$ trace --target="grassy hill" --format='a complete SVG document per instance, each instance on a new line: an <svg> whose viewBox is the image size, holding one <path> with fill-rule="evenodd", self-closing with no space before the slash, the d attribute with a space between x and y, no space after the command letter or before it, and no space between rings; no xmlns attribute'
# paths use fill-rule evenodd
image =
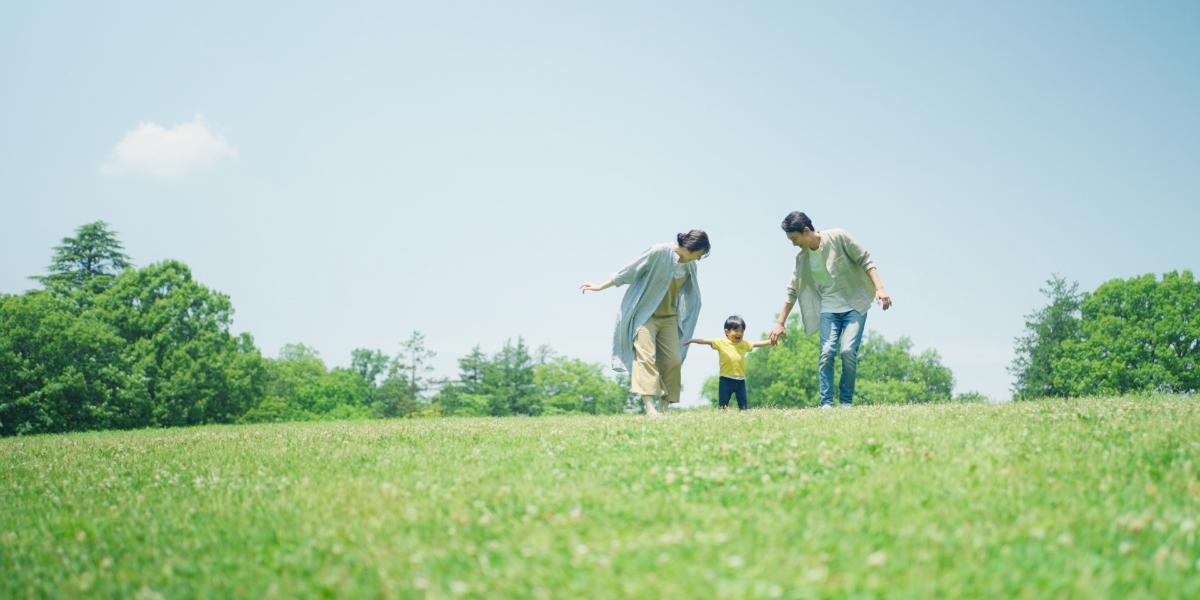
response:
<svg viewBox="0 0 1200 600"><path fill-rule="evenodd" d="M1200 503L1195 458L1200 447L1200 400L1161 396L989 405L880 406L828 411L687 412L651 422L635 416L419 420L213 427L2 439L0 449L0 597L177 597L246 595L258 597L712 597L725 598L860 597L919 598L973 597L1188 598L1200 595L1200 549L1195 542Z"/></svg>

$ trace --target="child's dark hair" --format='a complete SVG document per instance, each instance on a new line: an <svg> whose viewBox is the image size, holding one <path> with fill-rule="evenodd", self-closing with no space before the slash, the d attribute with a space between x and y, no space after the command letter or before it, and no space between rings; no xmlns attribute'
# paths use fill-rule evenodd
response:
<svg viewBox="0 0 1200 600"><path fill-rule="evenodd" d="M744 321L740 316L735 315L729 317L725 322L724 329L731 330L740 329L744 331L746 329L746 325Z"/></svg>
<svg viewBox="0 0 1200 600"><path fill-rule="evenodd" d="M802 212L795 211L786 216L782 223L782 229L786 232L792 232L803 233L805 228L816 231L809 217Z"/></svg>
<svg viewBox="0 0 1200 600"><path fill-rule="evenodd" d="M707 256L711 248L710 242L706 233L702 230L691 230L690 232L677 234L677 243L682 247L689 251L703 251L703 256Z"/></svg>

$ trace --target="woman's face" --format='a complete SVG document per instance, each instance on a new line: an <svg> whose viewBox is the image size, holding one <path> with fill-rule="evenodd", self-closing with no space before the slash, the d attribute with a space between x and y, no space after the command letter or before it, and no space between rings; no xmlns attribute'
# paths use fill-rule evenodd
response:
<svg viewBox="0 0 1200 600"><path fill-rule="evenodd" d="M691 251L681 246L677 246L676 251L680 258L679 263L688 263L699 259L704 256L705 251L701 250Z"/></svg>

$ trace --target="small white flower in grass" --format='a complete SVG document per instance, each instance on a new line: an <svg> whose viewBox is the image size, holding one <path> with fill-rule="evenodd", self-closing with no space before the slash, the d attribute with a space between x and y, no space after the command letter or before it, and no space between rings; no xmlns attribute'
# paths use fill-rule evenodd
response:
<svg viewBox="0 0 1200 600"><path fill-rule="evenodd" d="M680 487L681 492L686 493L690 491L690 486L685 484Z"/></svg>
<svg viewBox="0 0 1200 600"><path fill-rule="evenodd" d="M771 584L767 589L767 596L773 598L777 598L782 597L783 593L783 587L777 584Z"/></svg>
<svg viewBox="0 0 1200 600"><path fill-rule="evenodd" d="M1118 553L1123 556L1129 554L1136 548L1135 544L1129 541L1122 541L1118 547Z"/></svg>
<svg viewBox="0 0 1200 600"><path fill-rule="evenodd" d="M1188 533L1193 532L1196 528L1196 522L1191 518L1183 520L1180 524L1180 531L1184 533Z"/></svg>
<svg viewBox="0 0 1200 600"><path fill-rule="evenodd" d="M738 569L744 566L745 562L743 558L734 554L726 559L726 564L731 568Z"/></svg>
<svg viewBox="0 0 1200 600"><path fill-rule="evenodd" d="M1033 538L1037 539L1041 539L1045 537L1045 530L1039 527L1031 528L1029 535Z"/></svg>
<svg viewBox="0 0 1200 600"><path fill-rule="evenodd" d="M769 474L763 474L761 477L761 481L763 484L767 484L771 482L771 478Z"/></svg>
<svg viewBox="0 0 1200 600"><path fill-rule="evenodd" d="M465 595L470 589L468 584L464 582L460 581L453 581L450 586L451 592L456 595Z"/></svg>
<svg viewBox="0 0 1200 600"><path fill-rule="evenodd" d="M429 585L428 580L422 577L418 577L413 580L413 587L417 589L427 589Z"/></svg>
<svg viewBox="0 0 1200 600"><path fill-rule="evenodd" d="M589 549L587 545L581 543L575 546L575 553L581 555L585 555L589 553Z"/></svg>
<svg viewBox="0 0 1200 600"><path fill-rule="evenodd" d="M818 582L827 578L829 572L827 567L821 566L817 566L806 570L804 575L805 579L811 582Z"/></svg>
<svg viewBox="0 0 1200 600"><path fill-rule="evenodd" d="M1156 551L1153 557L1154 562L1158 564L1162 564L1170 557L1170 552L1166 546L1160 546Z"/></svg>
<svg viewBox="0 0 1200 600"><path fill-rule="evenodd" d="M1074 541L1073 536L1069 533L1063 533L1057 538L1057 542L1064 547L1073 545Z"/></svg>
<svg viewBox="0 0 1200 600"><path fill-rule="evenodd" d="M866 561L867 566L872 567L881 567L886 563L887 557L886 552L882 550L878 550L868 555Z"/></svg>

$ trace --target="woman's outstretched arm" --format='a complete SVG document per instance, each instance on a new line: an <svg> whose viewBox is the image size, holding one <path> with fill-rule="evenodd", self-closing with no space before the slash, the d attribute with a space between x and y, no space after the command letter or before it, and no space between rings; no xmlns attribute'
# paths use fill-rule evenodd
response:
<svg viewBox="0 0 1200 600"><path fill-rule="evenodd" d="M586 283L580 286L581 292L592 291L599 291L613 287L614 282L610 279L599 285L597 285L590 283Z"/></svg>

